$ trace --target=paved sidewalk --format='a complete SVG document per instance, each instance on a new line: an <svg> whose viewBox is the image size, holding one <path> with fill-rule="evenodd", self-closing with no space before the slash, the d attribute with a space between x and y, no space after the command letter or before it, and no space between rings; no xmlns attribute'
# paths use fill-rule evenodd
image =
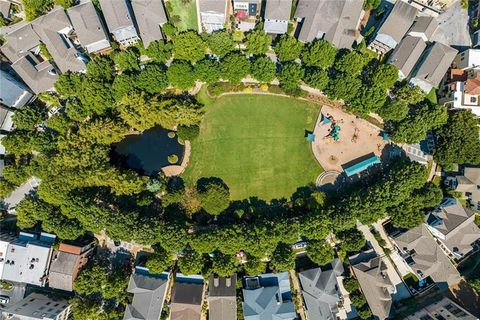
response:
<svg viewBox="0 0 480 320"><path fill-rule="evenodd" d="M390 279L393 285L395 285L397 291L395 295L392 297L394 301L398 301L411 296L406 286L403 282L389 258L386 256L384 251L369 229L369 227L358 223L357 227L364 235L366 239L371 245L378 255L382 257L384 262L387 267L387 272Z"/></svg>

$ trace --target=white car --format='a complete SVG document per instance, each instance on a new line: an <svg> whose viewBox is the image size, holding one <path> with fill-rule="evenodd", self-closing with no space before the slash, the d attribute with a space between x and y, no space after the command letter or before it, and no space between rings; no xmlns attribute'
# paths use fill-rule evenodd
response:
<svg viewBox="0 0 480 320"><path fill-rule="evenodd" d="M3 304L7 304L9 301L9 297L7 296L0 295L0 303Z"/></svg>

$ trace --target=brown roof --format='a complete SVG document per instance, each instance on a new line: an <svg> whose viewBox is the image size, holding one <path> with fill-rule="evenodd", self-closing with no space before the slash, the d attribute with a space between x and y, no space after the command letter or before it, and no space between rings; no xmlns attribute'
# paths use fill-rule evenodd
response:
<svg viewBox="0 0 480 320"><path fill-rule="evenodd" d="M465 70L452 68L451 70L450 77L452 81L459 81L463 82L467 80L468 76L467 72Z"/></svg>
<svg viewBox="0 0 480 320"><path fill-rule="evenodd" d="M65 252L68 253L80 255L81 253L82 248L78 246L68 244L64 243L61 243L59 247L59 251Z"/></svg>
<svg viewBox="0 0 480 320"><path fill-rule="evenodd" d="M466 94L475 95L479 95L480 93L480 73L477 73L475 77L473 78L468 79L465 84L465 87L464 91Z"/></svg>

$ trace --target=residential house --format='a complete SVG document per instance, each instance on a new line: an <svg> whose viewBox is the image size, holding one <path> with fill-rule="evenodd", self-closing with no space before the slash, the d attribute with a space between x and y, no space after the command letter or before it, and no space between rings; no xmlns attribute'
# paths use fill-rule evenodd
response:
<svg viewBox="0 0 480 320"><path fill-rule="evenodd" d="M119 0L115 1L107 0L99 0L100 5L109 31L113 36L115 41L116 41L123 46L129 46L134 44L140 40L140 39L135 28L130 6L130 2L126 0Z"/></svg>
<svg viewBox="0 0 480 320"><path fill-rule="evenodd" d="M462 109L469 110L478 117L480 117L480 49L470 49L458 54L453 61L449 76L445 80L439 91L439 102L453 109Z"/></svg>
<svg viewBox="0 0 480 320"><path fill-rule="evenodd" d="M386 14L386 18L376 33L372 41L369 45L369 49L370 49L380 54L386 54L391 50L395 49L402 39L406 34L414 22L417 14L417 9L403 1L396 1L392 11L388 14Z"/></svg>
<svg viewBox="0 0 480 320"><path fill-rule="evenodd" d="M429 93L434 88L438 88L439 85L450 67L458 51L448 46L438 42L437 42L427 49L420 61L414 69L411 78L409 82L410 84L419 86L424 92Z"/></svg>
<svg viewBox="0 0 480 320"><path fill-rule="evenodd" d="M292 301L289 276L288 272L274 274L263 274L256 277L244 277L245 284L243 291L244 302L243 303L243 311L245 320L279 319L288 320L292 320L297 318L295 307Z"/></svg>
<svg viewBox="0 0 480 320"><path fill-rule="evenodd" d="M300 0L295 13L295 17L299 22L298 40L305 42L311 42L317 39L323 39L329 41L336 47L340 49L345 48L351 49L353 44L360 38L359 27L360 21L364 13L363 8L364 0L340 0L336 1L324 0L315 1L307 0Z"/></svg>
<svg viewBox="0 0 480 320"><path fill-rule="evenodd" d="M12 130L13 126L13 121L12 119L14 112L13 110L4 106L0 104L0 130L8 132Z"/></svg>
<svg viewBox="0 0 480 320"><path fill-rule="evenodd" d="M443 297L440 301L433 302L411 315L406 317L406 320L431 319L438 319L461 320L478 320L478 318L473 315L453 301L447 297Z"/></svg>
<svg viewBox="0 0 480 320"><path fill-rule="evenodd" d="M164 36L161 28L168 21L165 9L162 0L132 0L132 7L138 29L139 35L142 40L144 47L147 48L151 42L164 39Z"/></svg>
<svg viewBox="0 0 480 320"><path fill-rule="evenodd" d="M287 33L288 29L288 24L290 19L292 4L292 0L266 0L264 15L264 31L269 34L283 34Z"/></svg>
<svg viewBox="0 0 480 320"><path fill-rule="evenodd" d="M256 20L260 10L260 0L233 0L233 13L235 17L237 22L236 27L242 31L246 32L255 29Z"/></svg>
<svg viewBox="0 0 480 320"><path fill-rule="evenodd" d="M182 320L186 319L193 320L200 320L202 307L204 287L204 281L202 276L187 276L177 273L172 290L172 294L170 312L170 320Z"/></svg>
<svg viewBox="0 0 480 320"><path fill-rule="evenodd" d="M10 19L12 15L12 9L11 2L4 0L0 0L0 17L2 17L5 19Z"/></svg>
<svg viewBox="0 0 480 320"><path fill-rule="evenodd" d="M0 95L0 104L9 108L18 109L24 106L33 99L33 95L24 83L19 80L12 74L5 70L0 69L0 88L2 88Z"/></svg>
<svg viewBox="0 0 480 320"><path fill-rule="evenodd" d="M227 17L227 0L198 0L199 16L199 31L205 30L207 33L211 33L215 31L224 29Z"/></svg>
<svg viewBox="0 0 480 320"><path fill-rule="evenodd" d="M161 314L170 280L169 278L170 274L166 272L159 274L150 274L146 268L140 267L137 266L134 274L131 275L128 286L127 291L133 294L133 299L131 304L127 305L124 315L124 320L158 320Z"/></svg>
<svg viewBox="0 0 480 320"><path fill-rule="evenodd" d="M39 236L29 233L21 232L17 239L9 244L4 259L5 259L2 272L0 279L40 286L44 286L46 282L53 250L52 246L56 236L42 232Z"/></svg>
<svg viewBox="0 0 480 320"><path fill-rule="evenodd" d="M321 319L328 320L334 320L338 319L339 307L342 301L341 294L339 290L339 282L342 281L338 278L344 273L343 263L339 259L335 259L327 268L316 268L300 272L299 274L299 278L301 285L303 298L305 302L307 318L309 320Z"/></svg>
<svg viewBox="0 0 480 320"><path fill-rule="evenodd" d="M427 43L431 38L438 27L438 23L434 17L420 16L422 17L417 17L413 25L406 36L394 50L386 62L396 66L399 71L399 79L402 80L409 77L415 66L420 59L423 53L427 47Z"/></svg>
<svg viewBox="0 0 480 320"><path fill-rule="evenodd" d="M15 71L35 94L38 94L45 91L53 90L53 86L58 77L57 71L55 67L52 63L40 56L40 38L34 30L32 24L27 24L15 29L5 35L6 43L0 48L5 55L12 63L12 67Z"/></svg>
<svg viewBox="0 0 480 320"><path fill-rule="evenodd" d="M437 16L442 13L446 11L449 7L455 3L455 0L412 0L411 3L414 6L423 13L426 14L433 16Z"/></svg>
<svg viewBox="0 0 480 320"><path fill-rule="evenodd" d="M462 193L463 196L468 199L470 205L476 210L480 211L480 168L476 167L465 167L463 170L463 174L456 176L454 183L452 186L455 191Z"/></svg>
<svg viewBox="0 0 480 320"><path fill-rule="evenodd" d="M209 316L209 320L236 320L237 318L236 286L237 277L234 275L230 277L219 277L212 275L209 279L208 296Z"/></svg>
<svg viewBox="0 0 480 320"><path fill-rule="evenodd" d="M415 37L408 34L400 43L395 49L388 59L387 63L395 65L397 67L399 74L399 79L402 80L408 78L413 70L416 64L419 60L427 46L424 40L420 37Z"/></svg>
<svg viewBox="0 0 480 320"><path fill-rule="evenodd" d="M87 264L89 256L91 255L95 246L94 242L88 241L82 244L77 244L73 243L71 244L64 242L60 244L58 250L54 252L49 274L48 279L49 287L66 291L73 291L73 283L79 274L81 269Z"/></svg>
<svg viewBox="0 0 480 320"><path fill-rule="evenodd" d="M365 297L373 315L379 319L388 319L392 312L392 295L396 292L396 288L392 283L387 272L387 267L383 260L383 258L376 255L372 257L372 252L365 252L350 260L355 261L352 265L352 269L360 285L361 290Z"/></svg>
<svg viewBox="0 0 480 320"><path fill-rule="evenodd" d="M85 48L88 53L96 53L111 49L110 44L109 37L97 11L91 1L84 1L79 4L68 9L67 12L69 16L79 43Z"/></svg>
<svg viewBox="0 0 480 320"><path fill-rule="evenodd" d="M3 273L3 269L6 262L5 258L8 251L8 246L17 239L17 236L14 234L6 232L1 232L0 235L0 279Z"/></svg>
<svg viewBox="0 0 480 320"><path fill-rule="evenodd" d="M48 296L44 294L36 293L31 293L31 294L14 304L8 306L2 309L2 318L6 319L19 320L68 320L71 310L71 306L67 300L53 296Z"/></svg>
<svg viewBox="0 0 480 320"><path fill-rule="evenodd" d="M408 33L410 36L423 38L421 39L426 42L430 41L430 40L437 29L438 28L438 24L437 20L433 17L424 16L420 16L416 18L416 19L412 27Z"/></svg>
<svg viewBox="0 0 480 320"><path fill-rule="evenodd" d="M475 223L475 213L469 209L463 207L457 199L448 198L443 201L441 205L433 211L427 216L427 224L430 231L441 243L441 247L454 259L460 260L472 252L478 250L480 235L480 229Z"/></svg>
<svg viewBox="0 0 480 320"><path fill-rule="evenodd" d="M437 243L429 231L426 225L422 225L395 236L392 239L400 256L404 261L403 266L418 278L418 289L410 288L413 294L417 294L422 289L429 283L434 282L439 286L444 288L456 284L460 281L461 277L459 273L453 265L450 260Z"/></svg>
<svg viewBox="0 0 480 320"><path fill-rule="evenodd" d="M82 72L86 70L86 66L87 58L81 53L77 49L69 38L73 32L73 28L67 15L62 7L56 7L55 9L31 22L32 26L39 37L41 41L46 47L59 70L63 73L68 71L77 72Z"/></svg>

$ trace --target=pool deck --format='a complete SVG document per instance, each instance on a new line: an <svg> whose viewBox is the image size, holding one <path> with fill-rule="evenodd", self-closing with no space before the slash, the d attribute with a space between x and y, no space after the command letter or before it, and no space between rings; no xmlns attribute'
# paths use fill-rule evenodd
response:
<svg viewBox="0 0 480 320"><path fill-rule="evenodd" d="M354 115L346 112L341 109L323 105L315 126L314 133L316 137L312 145L312 150L317 160L325 171L331 171L343 172L343 165L354 160L372 153L377 156L381 155L383 149L389 142L384 141L381 135L381 129L365 120L358 118ZM331 127L331 123L326 124L322 123L322 115L326 116L330 115L336 123L340 126L339 141L335 141L329 135ZM357 135L356 142L353 138L356 131Z"/></svg>

